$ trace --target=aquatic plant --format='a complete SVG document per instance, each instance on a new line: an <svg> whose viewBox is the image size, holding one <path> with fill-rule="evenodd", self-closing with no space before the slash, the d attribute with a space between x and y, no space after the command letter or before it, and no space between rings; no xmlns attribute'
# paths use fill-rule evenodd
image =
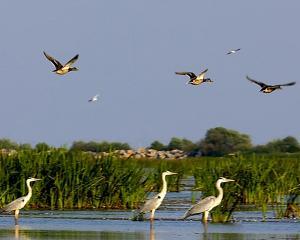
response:
<svg viewBox="0 0 300 240"><path fill-rule="evenodd" d="M79 151L69 151L62 148L39 151L35 149L25 149L13 154L0 154L0 202L1 206L27 193L25 182L28 177L36 177L44 179L33 187L34 194L28 206L39 208L64 209L85 208L95 209L108 208L118 208L129 209L136 208L144 202L149 192L159 192L161 187L161 173L166 170L177 172L176 177L168 179L168 191L178 191L182 190L181 179L193 176L195 181L194 189L202 192L202 197L217 194L215 187L215 181L221 176L235 179L235 183L224 185L224 198L221 205L212 211L213 221L228 221L236 207L242 204L253 204L265 211L266 206L276 206L286 204L286 197L292 188L299 185L300 179L300 154L294 154L258 155L254 154L248 155L241 155L218 158L210 157L192 158L177 160L120 159L112 155L103 157Z"/></svg>
<svg viewBox="0 0 300 240"><path fill-rule="evenodd" d="M121 161L112 156L97 158L90 154L74 151L61 150L55 150L38 152L33 150L27 151L21 151L13 155L0 155L0 173L1 181L0 190L2 194L0 201L2 206L6 203L26 193L25 181L30 175L44 179L34 187L35 193L30 203L31 207L58 209L85 208L135 208L142 201L149 190L154 187L150 179L152 172L145 174L145 169L134 162L127 162Z"/></svg>

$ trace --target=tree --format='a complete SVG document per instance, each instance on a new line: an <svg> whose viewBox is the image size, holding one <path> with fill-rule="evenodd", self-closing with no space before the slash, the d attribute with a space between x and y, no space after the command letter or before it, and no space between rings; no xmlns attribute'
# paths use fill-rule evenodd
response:
<svg viewBox="0 0 300 240"><path fill-rule="evenodd" d="M50 146L46 143L42 142L40 143L38 143L35 145L35 149L39 152L47 151L50 150Z"/></svg>
<svg viewBox="0 0 300 240"><path fill-rule="evenodd" d="M1 140L0 138L0 149L12 149L17 150L19 147L17 143L12 141L11 140L6 138L2 138Z"/></svg>
<svg viewBox="0 0 300 240"><path fill-rule="evenodd" d="M283 139L282 138L281 147L280 145L281 152L290 152L288 153L299 152L300 150L300 145L296 138L292 137L293 136L289 136L287 137Z"/></svg>
<svg viewBox="0 0 300 240"><path fill-rule="evenodd" d="M223 155L240 151L244 151L250 149L252 146L250 137L248 135L239 133L238 131L227 129L222 127L213 128L208 130L206 134L204 139L199 143L199 148L203 155L210 156L223 156Z"/></svg>
<svg viewBox="0 0 300 240"><path fill-rule="evenodd" d="M131 149L128 143L112 142L110 143L106 141L99 142L91 141L87 142L81 141L74 141L70 149L71 150L85 151L96 152L107 152L115 150L126 150Z"/></svg>
<svg viewBox="0 0 300 240"><path fill-rule="evenodd" d="M187 139L184 138L182 139L174 137L170 140L170 141L167 147L167 151L168 150L178 149L181 150L185 152L189 152L194 151L197 147L197 145L191 141Z"/></svg>
<svg viewBox="0 0 300 240"><path fill-rule="evenodd" d="M24 143L19 145L19 149L24 150L31 150L32 148L31 144L27 143Z"/></svg>
<svg viewBox="0 0 300 240"><path fill-rule="evenodd" d="M183 148L182 140L178 138L175 137L171 138L171 139L167 147L168 150L172 150L177 149L182 150Z"/></svg>
<svg viewBox="0 0 300 240"><path fill-rule="evenodd" d="M156 140L157 141L152 142L149 148L152 149L159 151L162 151L166 149L166 146L162 143Z"/></svg>
<svg viewBox="0 0 300 240"><path fill-rule="evenodd" d="M283 139L277 139L267 143L268 144L263 145L259 145L254 147L253 150L254 152L259 153L290 153L299 152L300 150L300 145L296 138L292 137L293 136L289 136Z"/></svg>

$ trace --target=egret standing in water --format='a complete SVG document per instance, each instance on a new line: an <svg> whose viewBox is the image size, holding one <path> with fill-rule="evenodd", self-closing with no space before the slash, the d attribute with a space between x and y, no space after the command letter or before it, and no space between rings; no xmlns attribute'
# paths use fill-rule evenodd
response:
<svg viewBox="0 0 300 240"><path fill-rule="evenodd" d="M207 222L207 220L209 213L212 209L220 204L222 200L223 196L223 190L221 186L221 183L226 182L230 182L235 180L229 179L227 179L223 177L221 177L217 180L216 185L216 187L219 192L219 194L217 197L213 196L210 196L203 199L193 206L184 214L183 219L185 219L193 215L199 214L203 212L204 213L203 218L203 222Z"/></svg>
<svg viewBox="0 0 300 240"><path fill-rule="evenodd" d="M23 208L30 199L32 195L32 189L30 185L30 182L41 180L42 179L32 178L28 178L26 181L26 182L28 189L28 194L13 201L5 206L0 210L3 212L8 212L15 211L15 225L18 225L19 211L19 210Z"/></svg>
<svg viewBox="0 0 300 240"><path fill-rule="evenodd" d="M163 184L162 191L150 199L146 201L145 205L143 207L140 211L140 213L142 213L151 212L150 216L150 220L153 221L154 219L154 215L155 211L161 204L167 192L167 187L166 176L171 175L178 174L173 172L167 171L166 171L162 173L162 178Z"/></svg>

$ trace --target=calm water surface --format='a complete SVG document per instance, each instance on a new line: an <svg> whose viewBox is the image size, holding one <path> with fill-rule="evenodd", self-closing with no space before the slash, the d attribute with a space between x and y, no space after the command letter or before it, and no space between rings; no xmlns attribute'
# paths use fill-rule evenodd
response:
<svg viewBox="0 0 300 240"><path fill-rule="evenodd" d="M199 217L196 217L191 220L182 221L177 219L184 213L184 210L171 210L166 207L158 210L156 216L157 219L152 226L149 221L138 222L129 220L133 215L133 211L22 211L19 228L14 226L13 216L3 215L0 216L0 239L99 239L108 240L127 239L137 240L142 239L159 240L196 239L198 240L205 239L231 240L240 239L300 239L300 220L278 220L274 218L272 212L268 212L268 217L266 221L261 221L261 213L257 211L245 212L236 212L234 217L237 222L224 224L209 223L205 226L199 221Z"/></svg>
<svg viewBox="0 0 300 240"><path fill-rule="evenodd" d="M191 194L193 194L195 199L200 199L201 192L192 192L188 189L179 193L168 193L162 205L156 212L155 216L156 220L152 226L149 221L134 221L130 220L135 213L131 211L26 211L22 210L18 228L14 226L14 220L12 215L0 215L0 239L92 239L115 240L180 240L184 239L191 240L213 239L220 240L237 240L244 239L248 240L272 239L276 240L281 239L300 239L300 220L280 219L276 219L276 214L271 210L267 212L265 222L260 211L240 211L234 212L234 222L223 224L210 223L203 225L200 221L200 216L193 217L189 220L183 221L179 219L190 205Z"/></svg>

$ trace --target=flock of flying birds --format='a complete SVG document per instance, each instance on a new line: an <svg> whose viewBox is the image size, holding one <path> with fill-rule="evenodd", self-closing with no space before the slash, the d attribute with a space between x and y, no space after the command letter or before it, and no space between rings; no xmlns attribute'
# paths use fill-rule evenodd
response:
<svg viewBox="0 0 300 240"><path fill-rule="evenodd" d="M193 72L175 72L175 74L180 75L186 75L189 77L189 81L185 84L199 85L206 82L214 82L209 78L205 78L205 74L207 73L208 69L206 69L203 71L198 75L197 75ZM261 82L257 81L253 79L248 76L246 76L247 79L252 82L260 86L261 88L261 90L260 91L264 93L270 93L276 90L281 89L282 86L291 86L296 84L296 82L292 82L284 84L271 85ZM236 49L232 50L231 50L226 53L227 55L232 54L234 54L241 50L241 48Z"/></svg>
<svg viewBox="0 0 300 240"><path fill-rule="evenodd" d="M49 55L45 52L43 52L45 56L55 67L56 68L52 71L56 73L56 74L63 75L69 72L74 71L78 71L78 68L74 67L71 66L78 60L79 56L78 54L76 55L64 65L62 64L56 59ZM185 84L199 85L206 82L210 83L214 81L209 78L205 78L205 74L207 73L208 69L206 69L197 75L193 72L175 72L175 74L180 75L186 75L189 77L189 81ZM291 82L283 84L270 85L253 79L248 76L246 76L247 79L253 83L258 84L261 88L260 92L266 93L270 93L276 90L281 89L282 86L291 86L296 84L296 82ZM88 100L88 102L94 102L98 100L99 98L99 93ZM234 54L241 50L241 48L237 48L239 49L234 49L229 51L226 53L227 55L232 54Z"/></svg>

